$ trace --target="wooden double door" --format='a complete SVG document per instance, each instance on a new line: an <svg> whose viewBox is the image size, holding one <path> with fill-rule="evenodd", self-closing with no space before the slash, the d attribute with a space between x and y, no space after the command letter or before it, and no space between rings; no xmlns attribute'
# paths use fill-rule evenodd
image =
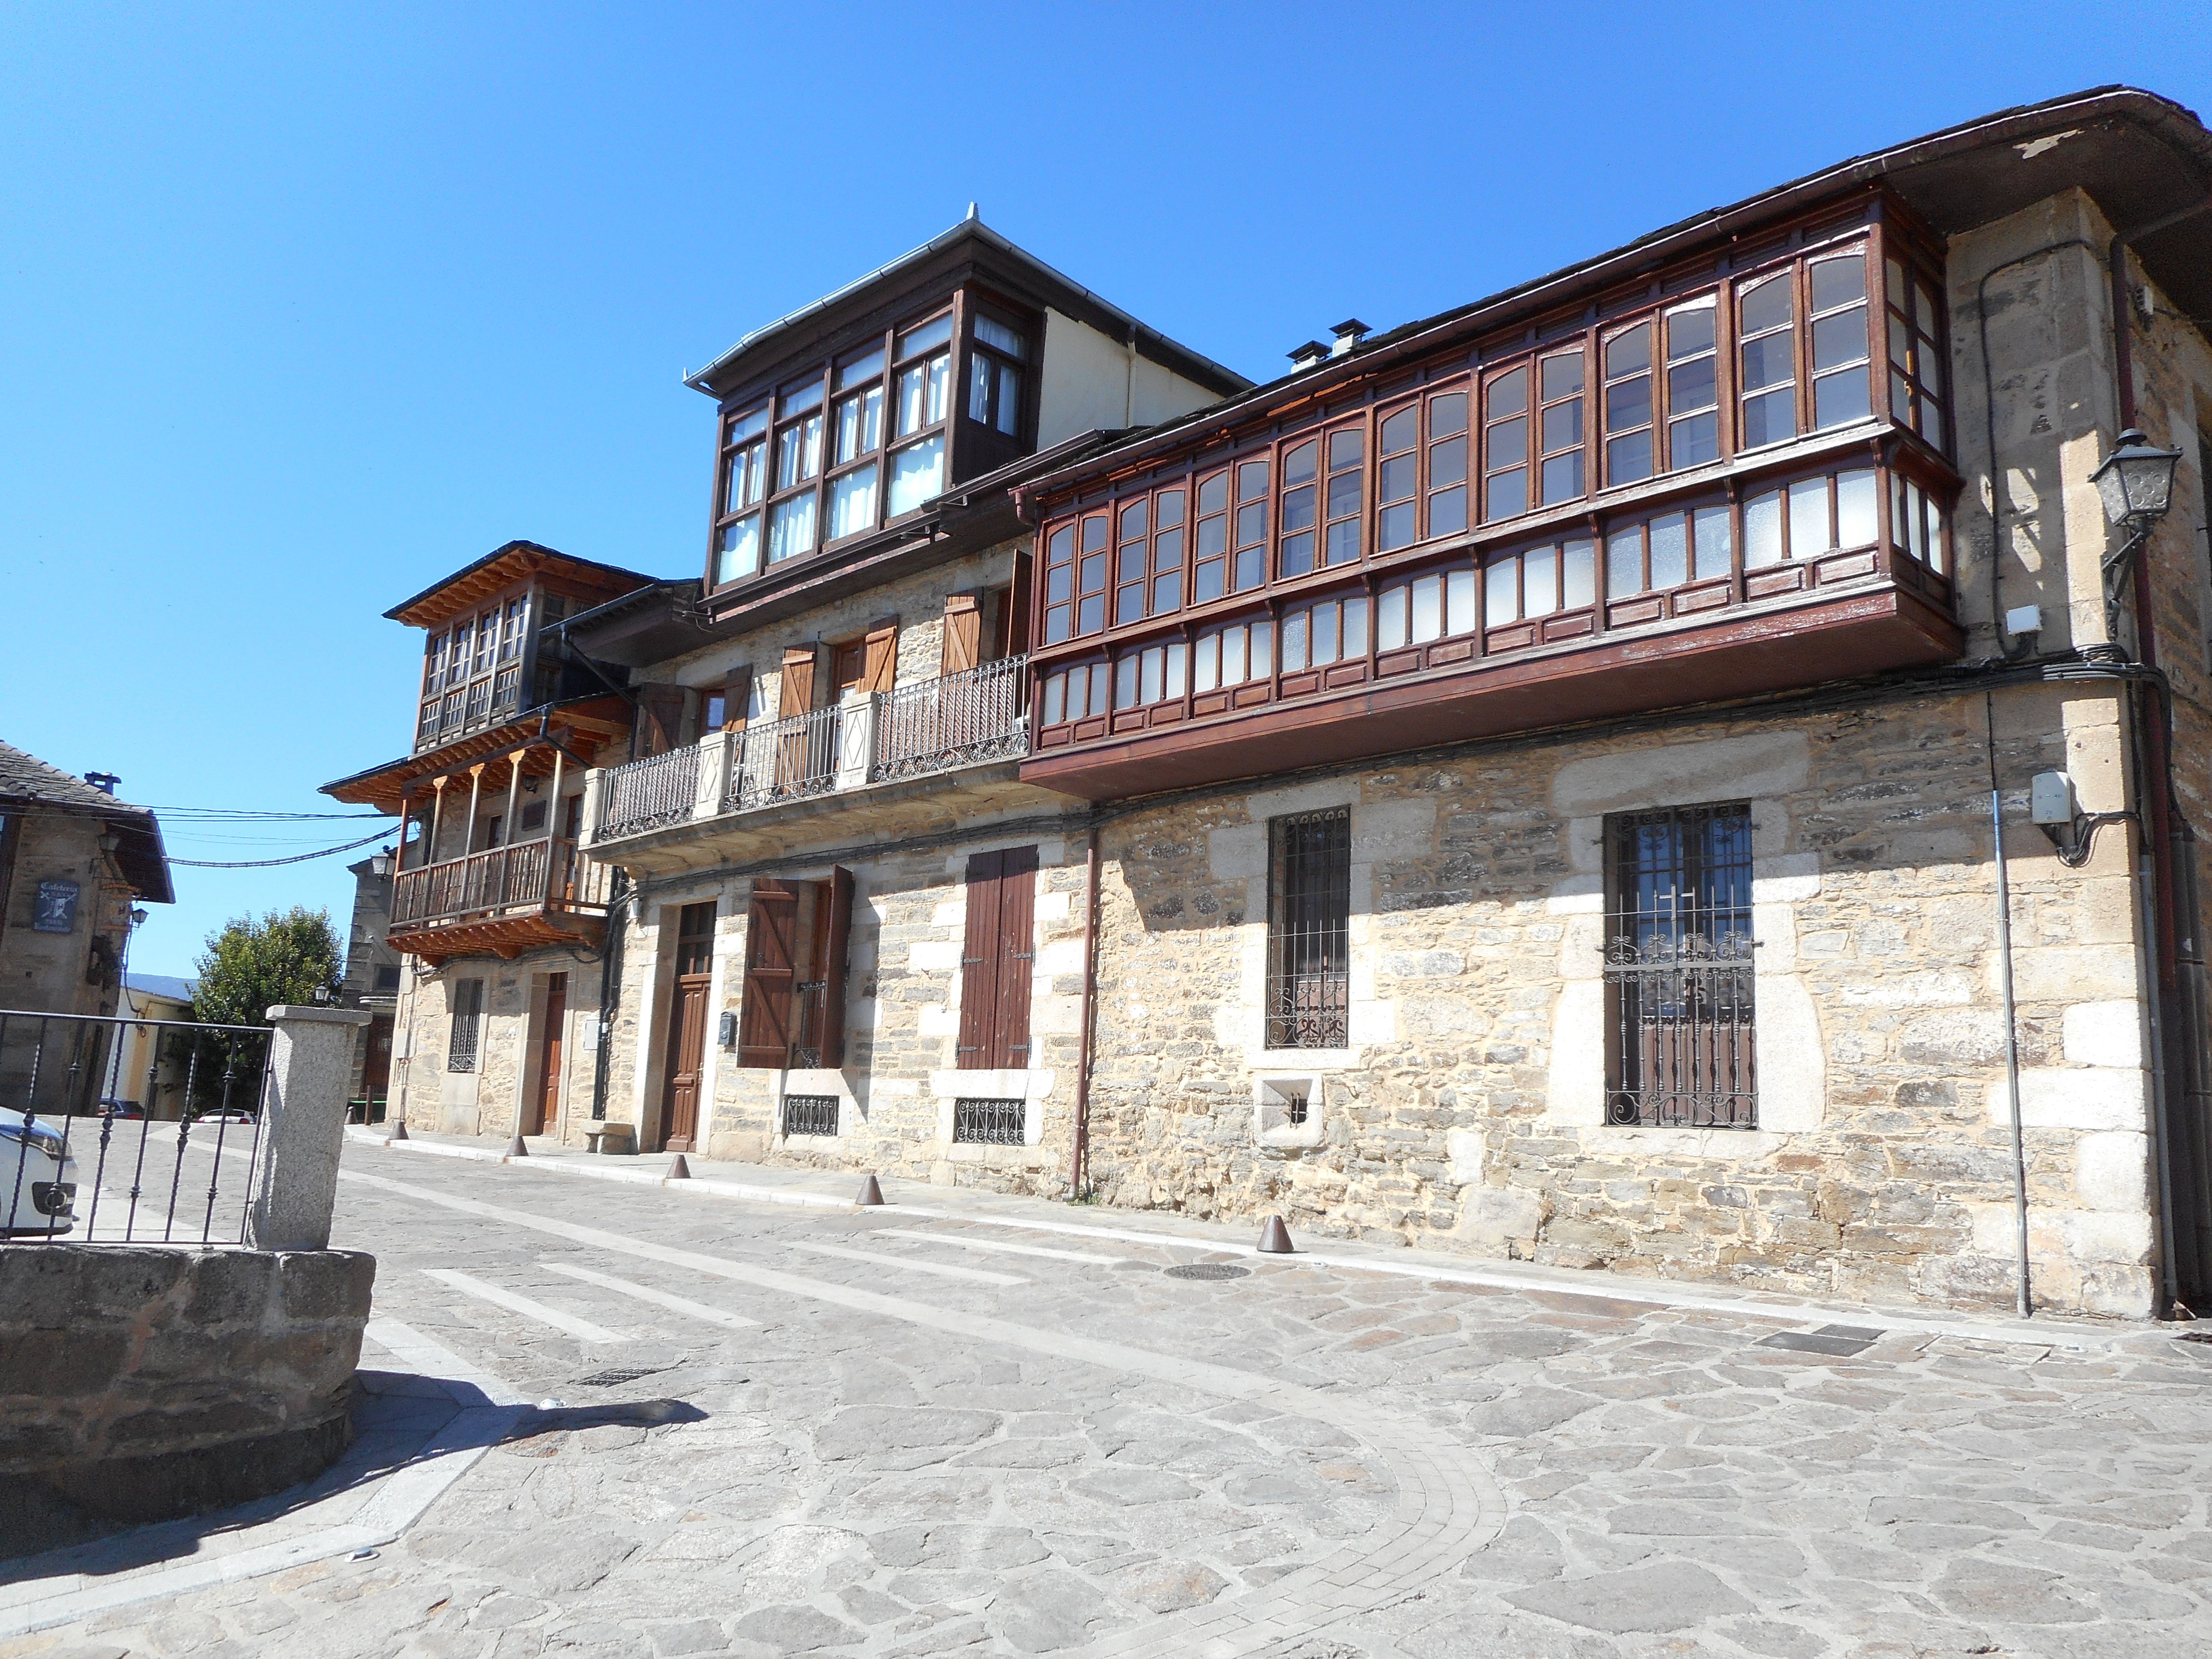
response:
<svg viewBox="0 0 2212 1659"><path fill-rule="evenodd" d="M696 1149L699 1125L701 1083L703 1071L715 904L712 901L684 906L679 917L664 1061L661 1150L688 1152Z"/></svg>

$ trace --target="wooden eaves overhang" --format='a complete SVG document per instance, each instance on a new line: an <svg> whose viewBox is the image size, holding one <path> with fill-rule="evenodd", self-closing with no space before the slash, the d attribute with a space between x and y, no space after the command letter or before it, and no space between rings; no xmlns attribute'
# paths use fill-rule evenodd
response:
<svg viewBox="0 0 2212 1659"><path fill-rule="evenodd" d="M609 693L526 710L513 720L477 732L436 749L395 760L323 786L320 792L347 804L369 805L397 817L404 797L434 779L511 756L518 756L524 775L550 775L556 745L567 751L568 765L580 769L594 764L598 749L629 732L633 712L627 698Z"/></svg>
<svg viewBox="0 0 2212 1659"><path fill-rule="evenodd" d="M465 616L484 600L533 577L553 577L585 592L611 596L655 583L656 578L592 561L579 559L533 542L518 539L511 541L388 610L384 617L412 626L432 629L456 617Z"/></svg>

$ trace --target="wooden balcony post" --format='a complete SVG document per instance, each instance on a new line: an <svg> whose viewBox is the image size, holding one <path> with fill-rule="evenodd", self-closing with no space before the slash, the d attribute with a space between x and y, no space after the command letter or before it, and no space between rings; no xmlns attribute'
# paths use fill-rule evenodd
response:
<svg viewBox="0 0 2212 1659"><path fill-rule="evenodd" d="M465 859L475 853L474 836L479 811L482 775L485 766L479 763L470 767L471 787L468 816L465 827L465 840L462 857Z"/></svg>
<svg viewBox="0 0 2212 1659"><path fill-rule="evenodd" d="M523 762L527 751L526 748L509 757L510 775L505 812L501 821L502 844L511 849L516 842L518 796ZM513 861L511 856L500 860L496 902L502 905L508 901Z"/></svg>
<svg viewBox="0 0 2212 1659"><path fill-rule="evenodd" d="M431 779L434 790L434 801L428 841L425 844L425 855L422 862L425 866L436 861L436 843L442 827L442 799L450 778L443 774Z"/></svg>
<svg viewBox="0 0 2212 1659"><path fill-rule="evenodd" d="M581 819L579 828L579 845L586 845L596 839L600 801L607 768L592 767L586 769Z"/></svg>

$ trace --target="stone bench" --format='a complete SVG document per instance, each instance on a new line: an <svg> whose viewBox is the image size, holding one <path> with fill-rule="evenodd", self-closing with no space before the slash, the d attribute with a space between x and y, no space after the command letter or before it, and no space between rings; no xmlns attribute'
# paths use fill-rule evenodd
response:
<svg viewBox="0 0 2212 1659"><path fill-rule="evenodd" d="M605 1122L586 1132L587 1153L607 1155L631 1155L636 1152L635 1130L633 1125L619 1122Z"/></svg>

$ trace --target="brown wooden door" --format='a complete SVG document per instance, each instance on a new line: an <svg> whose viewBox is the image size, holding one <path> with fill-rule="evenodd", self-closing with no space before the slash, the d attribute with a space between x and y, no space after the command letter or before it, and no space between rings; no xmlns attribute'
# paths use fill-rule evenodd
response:
<svg viewBox="0 0 2212 1659"><path fill-rule="evenodd" d="M664 1077L662 1151L694 1151L698 1132L700 1080L703 1066L714 903L710 902L684 906L680 915Z"/></svg>
<svg viewBox="0 0 2212 1659"><path fill-rule="evenodd" d="M533 1127L524 1133L544 1134L552 1129L558 1119L562 1073L562 1035L566 1010L567 974L550 975L540 1040L537 1096L531 1118Z"/></svg>

